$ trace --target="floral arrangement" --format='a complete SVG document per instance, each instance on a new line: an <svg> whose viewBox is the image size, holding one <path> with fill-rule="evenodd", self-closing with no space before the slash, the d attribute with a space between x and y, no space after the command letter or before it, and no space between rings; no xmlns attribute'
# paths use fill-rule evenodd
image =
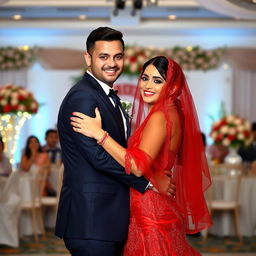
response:
<svg viewBox="0 0 256 256"><path fill-rule="evenodd" d="M127 46L125 52L124 73L130 75L137 75L141 72L142 66L146 61L155 56L159 55L163 55L168 57L174 60L185 70L202 70L206 71L217 67L219 63L220 59L224 52L224 49L220 48L215 49L211 50L204 50L197 46L193 47L177 47L164 49L146 48L141 47L137 46Z"/></svg>
<svg viewBox="0 0 256 256"><path fill-rule="evenodd" d="M131 111L132 103L128 101L120 100L122 101L120 101L122 106L125 111L129 116L130 118L131 116Z"/></svg>
<svg viewBox="0 0 256 256"><path fill-rule="evenodd" d="M34 60L35 58L36 49L34 48L29 48L28 46L24 46L19 48L11 47L0 47L0 70L15 70L28 67Z"/></svg>
<svg viewBox="0 0 256 256"><path fill-rule="evenodd" d="M28 91L24 88L20 86L13 85L9 84L11 85L7 85L0 87L0 114L14 113L13 114L20 112L26 112L32 114L37 113L39 104L38 103L31 92Z"/></svg>
<svg viewBox="0 0 256 256"><path fill-rule="evenodd" d="M218 121L214 123L213 124L211 130L210 135L213 140L215 144L220 145L237 148L238 147L242 147L250 145L252 143L252 139L251 126L249 122L242 118L238 116L234 115L227 115Z"/></svg>
<svg viewBox="0 0 256 256"><path fill-rule="evenodd" d="M155 56L162 55L166 56L174 60L185 70L202 70L206 71L217 67L219 63L221 58L225 51L224 48L220 48L209 50L204 50L197 46L193 47L177 47L164 49L150 48L135 46L127 46L125 50L124 71L122 73L131 76L137 76L140 74L143 65L146 61ZM77 77L73 77L73 82L75 83L81 79L82 75Z"/></svg>

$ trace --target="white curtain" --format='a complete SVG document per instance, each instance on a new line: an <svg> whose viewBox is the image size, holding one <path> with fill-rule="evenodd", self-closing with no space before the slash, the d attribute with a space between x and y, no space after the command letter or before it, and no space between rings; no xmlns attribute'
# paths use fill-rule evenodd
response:
<svg viewBox="0 0 256 256"><path fill-rule="evenodd" d="M0 71L0 86L7 84L14 84L20 86L27 87L27 69L22 69L20 70L14 70Z"/></svg>
<svg viewBox="0 0 256 256"><path fill-rule="evenodd" d="M256 71L254 70L245 70L238 68L240 67L236 67L234 68L233 77L233 113L245 118L251 122L256 121Z"/></svg>

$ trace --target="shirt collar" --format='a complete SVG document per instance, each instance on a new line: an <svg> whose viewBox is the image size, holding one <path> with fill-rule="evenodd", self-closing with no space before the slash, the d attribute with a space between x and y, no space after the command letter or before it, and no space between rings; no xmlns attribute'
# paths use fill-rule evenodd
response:
<svg viewBox="0 0 256 256"><path fill-rule="evenodd" d="M109 93L110 89L113 89L111 87L99 80L89 71L87 70L86 72L94 78L100 85L106 94L107 96Z"/></svg>

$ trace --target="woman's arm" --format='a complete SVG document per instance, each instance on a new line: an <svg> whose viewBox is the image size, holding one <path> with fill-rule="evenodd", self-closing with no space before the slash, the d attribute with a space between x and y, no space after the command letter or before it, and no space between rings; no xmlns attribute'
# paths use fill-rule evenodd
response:
<svg viewBox="0 0 256 256"><path fill-rule="evenodd" d="M160 151L166 136L166 123L163 112L156 112L151 116L144 129L139 147L139 149L143 151L153 159L155 158ZM96 118L91 118L80 113L75 112L74 115L80 118L73 117L71 118L73 127L74 130L99 141L104 137L105 131L101 127L101 120L99 111L96 109ZM123 147L112 138L109 135L104 142L103 147L119 164L125 167L125 162L126 148ZM131 172L138 177L143 176L143 173L138 169L136 163L132 158L131 163Z"/></svg>

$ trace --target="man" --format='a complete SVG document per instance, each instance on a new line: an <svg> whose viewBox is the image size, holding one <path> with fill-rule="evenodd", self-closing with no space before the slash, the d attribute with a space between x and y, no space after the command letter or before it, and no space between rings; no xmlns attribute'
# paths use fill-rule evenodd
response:
<svg viewBox="0 0 256 256"><path fill-rule="evenodd" d="M129 219L129 186L143 193L148 189L149 182L142 177L138 178L132 175L126 175L124 169L93 139L74 132L70 123L71 112L78 111L94 117L95 107L99 108L102 118L102 127L119 143L125 147L130 130L129 121L121 107L116 110L116 102L108 96L113 84L122 73L124 62L124 44L121 32L105 27L100 27L90 33L86 41L87 50L85 58L88 69L83 78L68 92L61 105L58 118L58 125L63 161L65 167L63 185L60 198L55 234L64 239L65 245L73 256L111 256L120 255L127 235ZM171 191L169 178L166 183L166 191Z"/></svg>
<svg viewBox="0 0 256 256"><path fill-rule="evenodd" d="M61 160L61 150L58 146L59 138L57 130L53 129L48 129L45 134L45 137L46 145L44 145L42 149L49 154L49 157L52 164L54 164Z"/></svg>

